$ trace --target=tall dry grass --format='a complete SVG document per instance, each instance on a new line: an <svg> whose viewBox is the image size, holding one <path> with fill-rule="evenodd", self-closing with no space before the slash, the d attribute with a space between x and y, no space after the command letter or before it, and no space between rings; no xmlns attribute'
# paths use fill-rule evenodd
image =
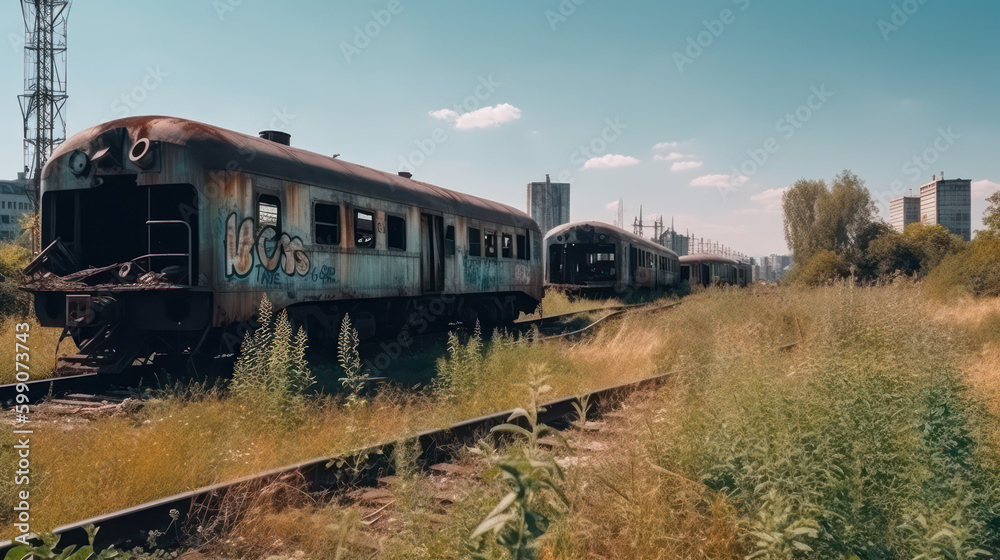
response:
<svg viewBox="0 0 1000 560"><path fill-rule="evenodd" d="M569 514L553 523L542 540L542 558L832 558L975 557L1000 545L1000 481L996 367L1000 366L999 323L991 310L943 311L921 299L918 286L864 288L842 285L808 290L769 288L708 290L689 297L677 310L653 315L631 314L583 342L499 343L486 350L474 376L451 399L387 392L348 410L329 400L304 407L298 423L266 423L252 406L217 397L156 402L135 418L109 419L67 432L52 427L38 434L32 453L42 474L37 480L36 524L50 526L281 464L347 449L525 403L522 386L537 367L545 367L555 395L569 395L662 372L672 372L672 382L634 410L607 439L609 447L572 467L566 485L573 502ZM465 539L502 496L503 486L487 463L482 478L461 487L466 498L430 531L426 491L418 488L398 511L403 527L389 536L379 558L462 558L467 552ZM316 502L284 511L266 511L241 530L255 539L240 555L256 557L302 551L306 557L322 557L343 549L343 532L361 533L354 513ZM965 314L982 317L974 330L964 328ZM977 370L965 358L972 347L980 351Z"/></svg>
<svg viewBox="0 0 1000 560"><path fill-rule="evenodd" d="M28 343L30 359L30 371L32 380L45 379L52 377L57 362L56 349L62 329L41 327L33 315L27 318L9 316L0 320L0 384L15 383L15 356L16 352L15 343L15 336L21 332L16 329L17 324L25 323L29 325L29 331ZM72 354L78 351L71 338L66 338L59 347L59 355L65 355Z"/></svg>
<svg viewBox="0 0 1000 560"><path fill-rule="evenodd" d="M43 529L134 505L142 502L302 460L339 453L381 441L392 440L423 429L445 426L460 420L523 405L525 397L517 385L528 381L530 363L547 367L555 396L565 396L649 376L669 367L671 351L649 331L666 329L669 313L647 318L635 313L609 325L595 337L582 343L551 342L505 345L503 351L487 351L480 375L463 398L441 403L426 395L385 390L360 406L345 407L335 400L313 400L299 408L295 422L268 422L267 411L238 400L211 395L201 399L167 399L149 402L137 417L104 419L68 430L56 425L36 426L32 449L34 476L33 526ZM8 460L10 435L0 434L0 461Z"/></svg>

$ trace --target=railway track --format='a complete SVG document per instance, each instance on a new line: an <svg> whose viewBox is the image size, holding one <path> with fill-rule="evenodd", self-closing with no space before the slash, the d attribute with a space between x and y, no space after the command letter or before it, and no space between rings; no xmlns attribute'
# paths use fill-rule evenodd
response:
<svg viewBox="0 0 1000 560"><path fill-rule="evenodd" d="M96 550L113 546L126 549L146 545L151 531L160 536L156 546L168 549L182 544L183 528L204 520L208 514L219 509L228 496L247 488L261 488L275 482L294 479L302 482L309 491L354 491L351 495L362 501L376 501L380 499L378 487L393 470L392 457L393 448L405 442L389 441L332 457L320 457L223 483L213 485L56 528L53 532L60 536L59 547L87 544L86 526L93 525L100 528L95 544ZM507 422L513 411L505 411L457 423L443 429L423 431L405 441L419 444L418 465L422 470L453 474L459 467L451 463L456 450L472 444L489 434L491 428ZM582 398L591 406L588 418L598 418L609 412L628 395L657 388L668 379L669 373L658 376L594 391L582 396L565 397L544 404L538 420L556 429L564 429L579 417L574 405ZM10 541L0 543L0 554L5 554L13 546Z"/></svg>
<svg viewBox="0 0 1000 560"><path fill-rule="evenodd" d="M101 528L95 545L99 548L111 547L128 548L145 545L151 532L162 535L158 545L169 547L179 545L181 538L180 527L189 526L196 520L204 520L206 513L219 509L228 495L246 488L259 488L277 481L292 479L301 480L312 490L334 491L355 488L358 499L370 501L379 497L364 491L378 486L392 470L392 450L401 442L389 441L360 449L335 457L321 457L234 480L205 487L57 528L53 532L61 536L60 546L85 545L88 539L85 527L92 524ZM454 450L473 443L490 432L491 428L507 421L513 411L506 411L457 423L444 429L423 431L415 436L420 452L418 463L423 470L453 471L452 459ZM544 404L538 420L558 429L566 428L578 414L573 405L583 398L593 407L590 416L595 417L607 412L626 395L658 387L667 379L667 374L594 391L586 395L562 398ZM522 322L521 326L548 326L580 314L611 310L609 314L580 329L546 337L540 340L578 336L613 318L638 309L651 313L676 307L680 301L656 307L627 306L573 313ZM60 406L77 406L90 409L121 403L127 393L108 391L115 402L108 403L105 395L75 394L51 400ZM89 376L75 376L81 379L59 378L34 383L53 383L58 380L76 383L86 382ZM13 543L8 541L0 543L0 554L6 554Z"/></svg>
<svg viewBox="0 0 1000 560"><path fill-rule="evenodd" d="M0 407L7 408L13 405L19 394L27 394L28 404L34 405L44 400L100 401L115 402L123 390L127 392L141 387L159 384L162 380L158 378L155 366L133 366L121 374L105 375L94 373L79 373L26 382L22 384L0 384ZM569 313L514 323L512 328L525 332L537 327L544 339L557 338L581 334L600 322L620 315L629 310L639 308L644 304L631 304ZM585 314L611 312L597 322L572 332L557 333L559 326L569 319ZM78 372L87 369L78 366L79 358L70 356L69 369L63 370ZM432 336L441 337L441 332ZM82 407L88 406L77 403Z"/></svg>

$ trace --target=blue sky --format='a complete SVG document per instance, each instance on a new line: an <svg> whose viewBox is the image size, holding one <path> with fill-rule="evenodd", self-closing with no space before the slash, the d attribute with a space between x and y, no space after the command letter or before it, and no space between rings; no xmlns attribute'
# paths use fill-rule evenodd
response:
<svg viewBox="0 0 1000 560"><path fill-rule="evenodd" d="M236 0L178 0L170 2L75 1L69 16L69 69L68 134L126 114L161 114L189 118L252 134L269 127L290 131L293 145L388 171L409 169L421 180L524 207L526 183L549 175L572 181L572 219L614 220L613 202L624 198L627 222L643 206L645 215L662 214L679 228L753 254L785 252L780 213L780 191L801 177L828 179L847 167L862 177L878 200L908 193L937 173L974 180L974 229L990 192L999 188L1000 46L994 34L1000 3L983 0L701 0L697 1L513 0L502 2L443 0L371 0L348 2ZM11 178L22 165L21 122L16 96L23 90L22 21L18 2L3 2L0 15L0 174Z"/></svg>

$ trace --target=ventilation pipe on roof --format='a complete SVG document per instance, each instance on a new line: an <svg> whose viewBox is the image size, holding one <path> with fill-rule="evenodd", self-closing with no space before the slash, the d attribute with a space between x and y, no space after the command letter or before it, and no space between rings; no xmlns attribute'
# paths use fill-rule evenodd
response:
<svg viewBox="0 0 1000 560"><path fill-rule="evenodd" d="M401 171L397 173L400 176L408 179L412 178L412 172Z"/></svg>
<svg viewBox="0 0 1000 560"><path fill-rule="evenodd" d="M285 132L273 130L266 130L259 133L260 138L284 145L290 146L290 134Z"/></svg>

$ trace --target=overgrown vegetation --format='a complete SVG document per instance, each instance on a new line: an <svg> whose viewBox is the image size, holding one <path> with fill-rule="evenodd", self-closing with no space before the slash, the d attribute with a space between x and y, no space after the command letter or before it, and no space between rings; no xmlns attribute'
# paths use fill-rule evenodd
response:
<svg viewBox="0 0 1000 560"><path fill-rule="evenodd" d="M0 244L0 341L13 341L17 323L27 322L30 326L31 379L43 379L51 376L56 366L56 349L62 329L41 327L35 317L30 294L17 289L24 281L22 270L30 260L30 251L18 244L6 242ZM13 344L5 343L0 346L0 384L13 383L15 379L14 361L15 353ZM70 338L63 341L59 349L61 356L78 351Z"/></svg>
<svg viewBox="0 0 1000 560"><path fill-rule="evenodd" d="M258 314L258 327L246 336L236 363L230 389L236 398L257 407L267 415L279 418L294 419L297 407L303 404L303 394L312 385L313 379L305 355L307 347L307 337L303 328L293 330L286 311L282 310L275 320L271 303L265 295L260 304Z"/></svg>

